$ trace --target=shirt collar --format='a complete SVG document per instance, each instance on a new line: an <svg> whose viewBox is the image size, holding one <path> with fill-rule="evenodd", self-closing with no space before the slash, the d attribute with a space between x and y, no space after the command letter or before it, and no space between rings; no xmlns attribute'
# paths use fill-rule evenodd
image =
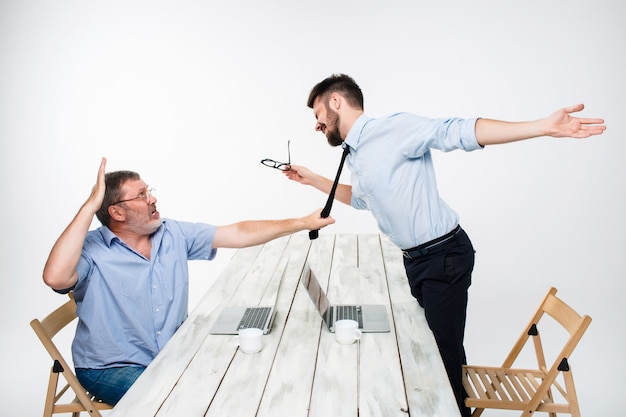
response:
<svg viewBox="0 0 626 417"><path fill-rule="evenodd" d="M102 225L99 229L101 235L105 243L110 247L114 239L119 239L119 237L112 232L106 225ZM153 237L162 233L166 219L162 219L162 223L157 230L152 236Z"/></svg>
<svg viewBox="0 0 626 417"><path fill-rule="evenodd" d="M118 237L107 227L108 226L102 225L99 230L102 237L106 244L110 247L113 240L114 239Z"/></svg>
<svg viewBox="0 0 626 417"><path fill-rule="evenodd" d="M359 144L359 139L362 131L365 125L365 124L371 119L364 114L361 114L357 120L356 120L348 133L344 142L346 144L353 149L357 149Z"/></svg>

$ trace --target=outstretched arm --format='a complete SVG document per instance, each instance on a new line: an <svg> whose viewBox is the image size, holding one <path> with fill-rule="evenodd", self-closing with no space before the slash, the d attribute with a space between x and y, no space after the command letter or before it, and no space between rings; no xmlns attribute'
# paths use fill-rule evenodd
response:
<svg viewBox="0 0 626 417"><path fill-rule="evenodd" d="M50 253L44 268L43 275L44 282L54 289L60 290L70 288L77 282L78 276L76 269L82 252L82 247L94 215L101 205L104 198L105 184L105 175L106 159L103 157L98 172L97 181L87 201L83 204L74 218L60 236L54 245Z"/></svg>
<svg viewBox="0 0 626 417"><path fill-rule="evenodd" d="M304 230L317 230L335 222L331 217L321 218L321 208L306 216L301 218L278 220L248 220L225 226L218 226L213 243L213 248L241 248L255 245L265 243L276 238Z"/></svg>
<svg viewBox="0 0 626 417"><path fill-rule="evenodd" d="M283 172L289 179L306 185L310 185L326 194L330 193L332 187L333 181L327 178L317 174L302 166L295 165L291 165L291 169ZM339 201L350 206L352 194L350 185L342 184L338 184L335 194L335 200Z"/></svg>
<svg viewBox="0 0 626 417"><path fill-rule="evenodd" d="M497 144L501 144L543 136L581 138L602 134L606 128L603 118L580 118L571 116L572 113L578 112L584 109L583 103L558 110L546 118L528 122L508 122L489 119L478 119L475 129L478 143L483 146Z"/></svg>

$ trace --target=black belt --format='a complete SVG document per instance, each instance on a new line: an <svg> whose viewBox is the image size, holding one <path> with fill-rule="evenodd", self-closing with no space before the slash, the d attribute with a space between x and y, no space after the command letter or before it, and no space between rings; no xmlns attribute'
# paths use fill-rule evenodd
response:
<svg viewBox="0 0 626 417"><path fill-rule="evenodd" d="M402 250L404 257L410 259L421 256L425 255L429 250L446 242L454 237L461 229L460 225L457 225L452 231L446 234L427 242L412 248L404 250Z"/></svg>

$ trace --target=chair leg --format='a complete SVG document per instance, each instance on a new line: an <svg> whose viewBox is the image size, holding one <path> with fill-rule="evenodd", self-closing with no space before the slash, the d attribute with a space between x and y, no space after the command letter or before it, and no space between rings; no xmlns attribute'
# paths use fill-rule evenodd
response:
<svg viewBox="0 0 626 417"><path fill-rule="evenodd" d="M482 415L482 414L485 409L483 408L475 408L471 415L471 417L478 417Z"/></svg>
<svg viewBox="0 0 626 417"><path fill-rule="evenodd" d="M572 417L581 417L579 406L574 384L571 368L570 367L570 371L563 372L563 377L567 394L567 400L569 404Z"/></svg>
<svg viewBox="0 0 626 417"><path fill-rule="evenodd" d="M49 380L48 388L45 402L44 406L43 417L51 417L53 413L54 404L55 402L56 392L58 385L59 375L51 370Z"/></svg>
<svg viewBox="0 0 626 417"><path fill-rule="evenodd" d="M549 389L548 393L548 397L552 403L554 401L553 398L551 391ZM549 412L549 417L557 417L557 414L554 412Z"/></svg>

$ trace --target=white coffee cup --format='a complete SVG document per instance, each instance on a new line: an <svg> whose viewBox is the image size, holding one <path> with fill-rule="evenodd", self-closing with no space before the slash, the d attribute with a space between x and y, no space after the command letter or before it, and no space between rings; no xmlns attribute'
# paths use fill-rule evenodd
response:
<svg viewBox="0 0 626 417"><path fill-rule="evenodd" d="M358 340L360 340L362 332L358 327L358 322L353 320L337 320L334 325L335 337L337 342L343 344L351 344Z"/></svg>
<svg viewBox="0 0 626 417"><path fill-rule="evenodd" d="M262 342L263 330L256 328L246 328L244 329L240 329L237 336L234 336L235 341L238 345L240 350L244 353L250 354L260 352L263 346Z"/></svg>

